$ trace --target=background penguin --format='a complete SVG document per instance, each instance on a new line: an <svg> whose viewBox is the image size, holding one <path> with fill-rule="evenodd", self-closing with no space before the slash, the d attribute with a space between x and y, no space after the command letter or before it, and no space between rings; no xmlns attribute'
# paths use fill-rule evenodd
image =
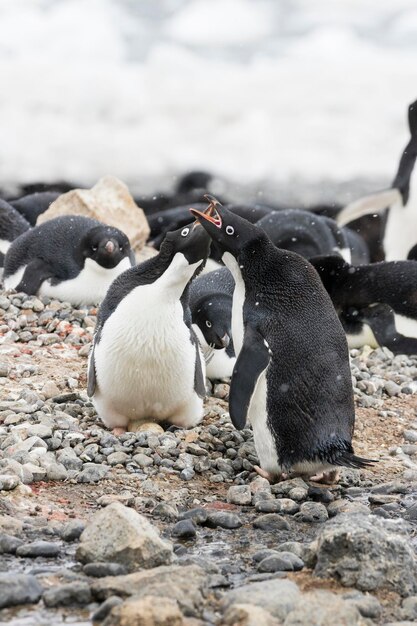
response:
<svg viewBox="0 0 417 626"><path fill-rule="evenodd" d="M348 205L337 215L337 224L344 225L364 215L378 213L383 213L383 245L386 260L405 259L410 248L416 243L417 227L417 200L416 177L412 177L417 156L417 100L408 107L408 123L411 136L402 154L397 171L390 189L366 196Z"/></svg>
<svg viewBox="0 0 417 626"><path fill-rule="evenodd" d="M5 255L10 246L12 241L20 235L30 229L30 225L24 217L22 217L18 211L4 200L0 199L0 267L3 267Z"/></svg>
<svg viewBox="0 0 417 626"><path fill-rule="evenodd" d="M14 288L32 295L37 294L70 302L75 305L98 303L103 299L111 282L122 272L134 263L134 257L127 236L120 230L86 217L65 215L58 217L25 232L12 243L5 257L4 272L4 285L6 289Z"/></svg>
<svg viewBox="0 0 417 626"><path fill-rule="evenodd" d="M348 343L351 348L360 347L366 344L372 346L385 345L395 352L399 353L399 346L405 347L406 343L395 340L396 348L392 342L392 320L386 315L387 323L386 340L383 333L384 316L378 315L371 316L362 314L361 310L379 303L388 305L393 313L396 332L401 336L417 338L417 263L411 260L373 263L359 266L352 266L337 256L315 258L311 260L331 298L348 336ZM379 339L375 336L374 325L377 330ZM415 348L412 341L408 350Z"/></svg>
<svg viewBox="0 0 417 626"><path fill-rule="evenodd" d="M195 223L167 234L158 255L123 273L111 286L100 308L88 372L88 395L92 398L98 414L108 427L116 429L135 429L141 421L167 421L176 426L191 427L200 422L203 416L203 398L205 394L205 371L204 360L191 324L187 285L197 271L201 269L209 249L210 239L202 227Z"/></svg>
<svg viewBox="0 0 417 626"><path fill-rule="evenodd" d="M318 255L331 254L337 253L350 261L351 255L349 244L344 232L331 219L306 211L295 209L289 209L270 213L255 223L262 228L277 247L295 252L306 258Z"/></svg>
<svg viewBox="0 0 417 626"><path fill-rule="evenodd" d="M354 455L351 441L355 418L349 359L346 338L331 301L313 267L298 254L276 248L262 229L212 203L211 214L191 210L223 252L223 261L232 273L236 284L233 297L232 328L237 360L232 377L229 401L230 416L235 427L244 428L248 418L252 425L255 444L262 470L269 478L277 477L283 472L312 474L340 466L364 467L370 462ZM316 478L334 478L333 470L329 475Z"/></svg>
<svg viewBox="0 0 417 626"><path fill-rule="evenodd" d="M234 280L229 270L225 267L199 276L190 284L189 298L193 327L201 345L206 363L206 376L213 380L231 377L234 365L236 360L233 345L231 328L232 306L232 299L234 288Z"/></svg>
<svg viewBox="0 0 417 626"><path fill-rule="evenodd" d="M60 192L50 191L45 191L26 195L14 200L10 200L10 204L33 226L35 226L39 215L45 212L53 201L57 199L61 194Z"/></svg>

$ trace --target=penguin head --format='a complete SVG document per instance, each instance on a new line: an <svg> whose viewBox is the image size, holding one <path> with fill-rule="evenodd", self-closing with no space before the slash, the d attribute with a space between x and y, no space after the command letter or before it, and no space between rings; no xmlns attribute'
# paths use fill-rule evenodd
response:
<svg viewBox="0 0 417 626"><path fill-rule="evenodd" d="M91 259L104 268L109 269L116 267L123 258L127 256L131 256L131 250L129 241L126 235L119 229L103 225L92 228L88 231L81 241L81 249L83 257Z"/></svg>
<svg viewBox="0 0 417 626"><path fill-rule="evenodd" d="M231 325L232 297L227 294L216 294L204 298L193 307L192 314L192 320L200 329L208 345L216 349L227 348L230 342L231 336Z"/></svg>
<svg viewBox="0 0 417 626"><path fill-rule="evenodd" d="M197 221L196 221L173 231L168 232L164 240L161 245L160 254L164 255L168 254L172 258L177 254L182 255L188 265L193 265L201 261L205 261L209 253L210 241L210 237Z"/></svg>
<svg viewBox="0 0 417 626"><path fill-rule="evenodd" d="M268 239L263 230L245 219L233 213L224 207L216 200L212 197L207 195L206 198L210 200L210 204L206 211L202 212L193 208L189 210L200 222L220 251L222 256L226 251L237 258L244 250L248 246L260 240Z"/></svg>

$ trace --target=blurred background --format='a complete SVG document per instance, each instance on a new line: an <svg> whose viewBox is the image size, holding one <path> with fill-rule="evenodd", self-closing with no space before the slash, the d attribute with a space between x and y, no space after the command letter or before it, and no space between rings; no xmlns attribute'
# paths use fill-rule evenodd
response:
<svg viewBox="0 0 417 626"><path fill-rule="evenodd" d="M360 192L391 182L408 136L406 108L417 96L417 3L411 0L167 0L0 0L0 187L10 193L25 183L63 181L89 187L103 174L113 174L124 180L135 194L171 189L178 176L189 170L205 169L229 180L229 195L238 199L247 195L292 201L328 198L346 201Z"/></svg>

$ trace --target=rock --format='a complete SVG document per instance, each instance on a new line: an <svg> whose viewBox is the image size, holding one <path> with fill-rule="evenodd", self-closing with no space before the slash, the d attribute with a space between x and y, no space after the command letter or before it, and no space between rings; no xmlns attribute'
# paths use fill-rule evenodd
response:
<svg viewBox="0 0 417 626"><path fill-rule="evenodd" d="M299 512L294 515L294 519L298 521L305 522L312 522L317 523L326 521L328 518L328 513L326 508L323 504L316 502L304 502L301 506Z"/></svg>
<svg viewBox="0 0 417 626"><path fill-rule="evenodd" d="M343 595L343 598L355 606L363 617L375 618L379 618L382 612L382 607L378 599L373 596L356 591L354 591Z"/></svg>
<svg viewBox="0 0 417 626"><path fill-rule="evenodd" d="M243 603L230 606L223 617L222 626L280 626L281 622L276 619L266 610L258 606Z"/></svg>
<svg viewBox="0 0 417 626"><path fill-rule="evenodd" d="M129 571L134 571L140 568L151 568L170 563L172 558L172 545L168 542L161 539L157 529L148 522L146 518L135 511L116 502L97 512L81 535L80 542L76 555L77 559L84 563L98 561L112 561L125 565Z"/></svg>
<svg viewBox="0 0 417 626"><path fill-rule="evenodd" d="M248 604L258 606L267 611L279 620L284 621L288 614L297 606L301 599L301 595L297 585L291 581L276 578L258 582L250 583L226 592L221 602L222 609L227 609L233 605L240 604Z"/></svg>
<svg viewBox="0 0 417 626"><path fill-rule="evenodd" d="M14 554L17 548L24 543L23 540L8 534L0 534L0 554L6 553L10 554Z"/></svg>
<svg viewBox="0 0 417 626"><path fill-rule="evenodd" d="M268 480L267 479L260 476L258 476L252 480L249 486L252 494L254 494L260 491L272 492L271 491L271 486Z"/></svg>
<svg viewBox="0 0 417 626"><path fill-rule="evenodd" d="M58 216L67 214L82 215L99 220L104 223L118 228L126 234L130 241L132 249L136 252L142 249L149 236L150 229L143 211L136 205L125 184L115 177L111 176L104 176L90 190L80 189L75 189L60 195L38 219L37 224L43 223Z"/></svg>
<svg viewBox="0 0 417 626"><path fill-rule="evenodd" d="M252 500L252 496L251 491L249 486L245 485L238 485L236 486L231 486L228 491L227 496L227 501L234 504L241 505L250 505Z"/></svg>
<svg viewBox="0 0 417 626"><path fill-rule="evenodd" d="M15 489L20 483L21 485L21 481L18 476L17 476L13 474L0 474L0 491L5 490L5 491L9 491Z"/></svg>
<svg viewBox="0 0 417 626"><path fill-rule="evenodd" d="M37 436L41 438L42 439L46 439L52 437L52 428L48 426L41 424L32 424L27 430L28 437Z"/></svg>
<svg viewBox="0 0 417 626"><path fill-rule="evenodd" d="M389 380L384 383L384 389L389 396L391 397L400 395L401 391L401 387L393 381Z"/></svg>
<svg viewBox="0 0 417 626"><path fill-rule="evenodd" d="M278 530L289 530L290 527L288 523L283 517L279 515L274 513L270 513L257 517L253 523L253 526L262 530L267 530L271 531Z"/></svg>
<svg viewBox="0 0 417 626"><path fill-rule="evenodd" d="M338 595L322 590L303 594L302 600L292 612L290 613L285 621L285 626L307 626L312 624L320 626L365 626L365 623L356 607L349 603L343 601Z"/></svg>
<svg viewBox="0 0 417 626"><path fill-rule="evenodd" d="M35 558L40 556L50 558L58 556L60 552L60 546L56 543L40 540L29 543L26 543L18 547L16 551L17 556Z"/></svg>
<svg viewBox="0 0 417 626"><path fill-rule="evenodd" d="M77 477L77 481L81 483L92 483L97 482L103 479L109 471L109 467L104 465L93 463L85 463L83 469Z"/></svg>
<svg viewBox="0 0 417 626"><path fill-rule="evenodd" d="M83 568L83 572L88 576L97 578L101 578L107 576L116 576L125 575L128 573L126 567L118 563L106 562L108 563L96 562L86 564Z"/></svg>
<svg viewBox="0 0 417 626"><path fill-rule="evenodd" d="M171 532L172 536L177 538L188 539L196 537L196 529L192 519L185 519L176 523L173 528Z"/></svg>
<svg viewBox="0 0 417 626"><path fill-rule="evenodd" d="M417 621L417 596L411 596L403 600L402 607L402 617L405 619L413 620Z"/></svg>
<svg viewBox="0 0 417 626"><path fill-rule="evenodd" d="M91 602L91 594L89 586L86 582L76 581L70 583L54 587L51 588L44 592L43 596L43 600L46 606L50 607L65 606L71 606L84 605Z"/></svg>
<svg viewBox="0 0 417 626"><path fill-rule="evenodd" d="M112 609L110 614L104 621L103 626L184 626L183 616L179 608L177 601L170 598L156 596L147 596L140 599L135 598L128 600L122 604L117 606Z"/></svg>
<svg viewBox="0 0 417 626"><path fill-rule="evenodd" d="M304 567L304 563L299 557L292 553L283 551L280 554L268 556L259 563L258 570L261 572L268 572L268 573L280 571L299 571Z"/></svg>
<svg viewBox="0 0 417 626"><path fill-rule="evenodd" d="M212 527L220 527L228 529L233 529L238 528L242 526L242 522L239 517L235 514L225 511L208 511L207 522L206 520L205 524Z"/></svg>
<svg viewBox="0 0 417 626"><path fill-rule="evenodd" d="M406 532L401 524L373 516L341 514L325 525L318 537L317 562L314 572L317 576L328 577L335 576L345 586L353 586L365 592L383 588L395 591L404 596L411 595L416 589L417 563Z"/></svg>
<svg viewBox="0 0 417 626"><path fill-rule="evenodd" d="M109 614L114 607L122 604L123 600L117 596L111 596L101 604L96 611L92 614L91 619L93 623L102 622Z"/></svg>
<svg viewBox="0 0 417 626"><path fill-rule="evenodd" d="M332 517L336 515L341 513L352 514L359 513L366 514L370 514L370 509L366 505L359 502L354 502L348 501L344 499L338 499L329 504L327 510L329 516Z"/></svg>
<svg viewBox="0 0 417 626"><path fill-rule="evenodd" d="M41 392L45 397L47 399L49 399L59 395L60 391L56 384L52 381L47 381L43 386Z"/></svg>
<svg viewBox="0 0 417 626"><path fill-rule="evenodd" d="M201 508L195 508L185 512L181 516L182 519L187 519L189 518L193 520L196 525L202 525L206 523L208 519L208 510Z"/></svg>
<svg viewBox="0 0 417 626"><path fill-rule="evenodd" d="M178 519L179 515L178 510L175 504L171 505L166 502L160 502L152 511L152 515L169 521L174 521Z"/></svg>
<svg viewBox="0 0 417 626"><path fill-rule="evenodd" d="M103 578L93 582L91 587L94 595L98 600L103 600L110 596L115 595L123 597L132 596L139 598L151 595L177 600L181 610L187 615L194 615L202 607L203 597L207 590L207 580L205 572L199 567L195 565L179 566L174 565L158 567L154 569L137 572L123 576Z"/></svg>
<svg viewBox="0 0 417 626"><path fill-rule="evenodd" d="M298 512L300 508L299 504L293 500L288 498L282 498L275 501L278 506L277 512L292 515Z"/></svg>
<svg viewBox="0 0 417 626"><path fill-rule="evenodd" d="M78 540L82 533L85 528L85 523L80 520L75 519L66 523L61 532L61 538L65 541L70 542Z"/></svg>
<svg viewBox="0 0 417 626"><path fill-rule="evenodd" d="M24 604L37 603L42 594L43 589L36 578L32 575L18 574L9 571L6 573L0 573L0 609L2 608Z"/></svg>
<svg viewBox="0 0 417 626"><path fill-rule="evenodd" d="M122 451L118 451L109 455L107 458L108 463L112 466L119 464L125 464L128 459L129 461L129 455Z"/></svg>
<svg viewBox="0 0 417 626"><path fill-rule="evenodd" d="M134 455L132 460L136 463L137 463L138 466L143 468L148 466L153 465L153 459L145 454L140 453L135 455Z"/></svg>

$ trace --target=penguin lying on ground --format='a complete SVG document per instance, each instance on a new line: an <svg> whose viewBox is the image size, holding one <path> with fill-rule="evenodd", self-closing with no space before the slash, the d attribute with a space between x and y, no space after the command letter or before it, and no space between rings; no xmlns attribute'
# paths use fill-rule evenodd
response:
<svg viewBox="0 0 417 626"><path fill-rule="evenodd" d="M413 261L402 261L382 262L357 266L350 265L337 256L312 258L310 261L314 266L331 298L347 334L349 348L361 347L366 344L372 347L384 345L395 353L416 354L417 326L417 264ZM372 309L377 304L389 306L381 307Z"/></svg>
<svg viewBox="0 0 417 626"><path fill-rule="evenodd" d="M362 198L348 205L337 215L337 224L344 225L364 215L378 213L387 213L383 236L383 244L386 260L392 260L405 259L410 248L416 243L417 229L417 199L416 176L412 176L417 156L417 100L409 106L408 113L409 128L411 137L402 154L396 175L391 188Z"/></svg>
<svg viewBox="0 0 417 626"><path fill-rule="evenodd" d="M258 221L256 225L264 230L275 245L279 248L296 252L307 259L313 256L338 253L347 260L351 261L351 254L348 240L343 230L339 228L334 220L306 211L295 209L289 209L270 213Z"/></svg>
<svg viewBox="0 0 417 626"><path fill-rule="evenodd" d="M4 200L0 199L0 267L3 267L5 255L11 244L18 236L30 229L30 225L27 221L17 210Z"/></svg>
<svg viewBox="0 0 417 626"><path fill-rule="evenodd" d="M198 424L203 416L203 398L205 394L205 364L191 322L187 285L197 271L201 269L208 254L210 239L202 227L195 223L167 234L158 255L123 273L111 286L100 308L88 370L88 394L92 399L99 416L107 426L119 432L124 429L136 430L141 422L157 421L187 428Z"/></svg>
<svg viewBox="0 0 417 626"><path fill-rule="evenodd" d="M39 215L45 212L49 208L50 204L60 196L60 192L48 191L38 192L21 197L10 201L10 204L29 222L31 226L35 226Z"/></svg>
<svg viewBox="0 0 417 626"><path fill-rule="evenodd" d="M75 305L86 304L97 304L103 299L112 281L122 272L133 265L135 259L127 237L121 230L106 225L96 220L81 216L64 215L53 219L25 232L14 241L6 254L4 266L4 286L7 290L12 288L32 295L37 294L70 302Z"/></svg>
<svg viewBox="0 0 417 626"><path fill-rule="evenodd" d="M228 268L223 267L217 270L199 276L191 283L189 293L189 302L191 311L193 326L202 348L206 363L206 376L211 380L230 378L236 360L233 345L231 327L232 301L234 286L234 280Z"/></svg>
<svg viewBox="0 0 417 626"><path fill-rule="evenodd" d="M335 468L342 465L358 468L366 467L370 462L355 455L351 444L355 417L348 349L345 334L329 297L313 267L298 254L277 248L262 229L212 202L210 214L191 209L223 253L222 259L233 275L236 284L233 296L232 329L237 359L232 376L229 401L230 416L236 428L241 429L250 421L262 474L270 479L277 478L283 473L319 474L315 479L335 479Z"/></svg>

